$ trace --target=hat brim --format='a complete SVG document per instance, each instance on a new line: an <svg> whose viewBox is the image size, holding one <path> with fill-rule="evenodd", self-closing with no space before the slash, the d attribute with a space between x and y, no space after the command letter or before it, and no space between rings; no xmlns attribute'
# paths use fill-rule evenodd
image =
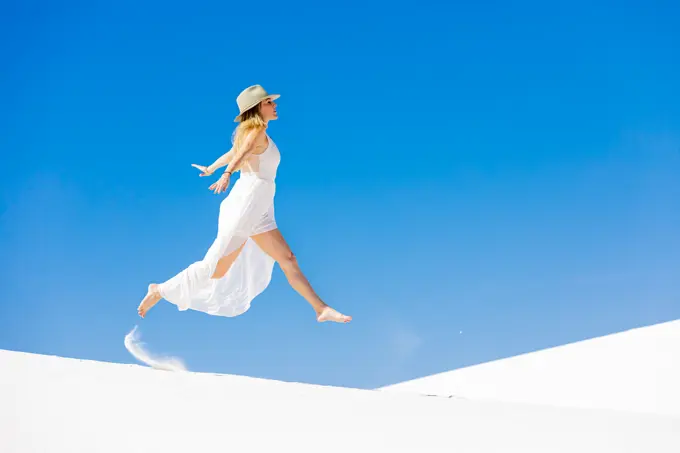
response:
<svg viewBox="0 0 680 453"><path fill-rule="evenodd" d="M234 122L240 122L242 118L243 113L244 113L257 105L261 102L268 99L275 100L279 98L280 98L280 94L274 94L263 97L256 102L251 105L247 106L243 111L242 113L235 117Z"/></svg>

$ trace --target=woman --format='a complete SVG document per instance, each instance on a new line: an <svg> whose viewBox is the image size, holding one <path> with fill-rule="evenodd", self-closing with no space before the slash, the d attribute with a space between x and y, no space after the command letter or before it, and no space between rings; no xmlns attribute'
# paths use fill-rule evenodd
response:
<svg viewBox="0 0 680 453"><path fill-rule="evenodd" d="M224 165L228 166L217 182L208 187L217 194L226 191L232 174L240 170L241 176L220 206L217 237L202 260L194 263L164 283L149 285L147 294L137 308L141 318L162 298L176 305L179 310L193 309L214 315L237 316L249 309L252 299L261 293L269 284L275 261L279 264L291 286L310 303L316 314L317 321L349 322L352 318L336 311L321 300L302 273L295 257L277 227L274 217L275 176L280 159L278 148L266 132L269 121L278 119L275 101L280 95L270 95L259 85L254 85L241 92L237 99L239 114L234 121L239 123L235 131L232 149L207 167L191 164L202 172L199 176L209 176Z"/></svg>

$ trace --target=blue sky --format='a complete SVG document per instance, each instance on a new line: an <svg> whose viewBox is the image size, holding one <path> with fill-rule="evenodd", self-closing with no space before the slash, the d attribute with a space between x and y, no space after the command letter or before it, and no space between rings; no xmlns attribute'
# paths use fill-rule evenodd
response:
<svg viewBox="0 0 680 453"><path fill-rule="evenodd" d="M408 4L369 2L323 5L317 2L187 2L13 2L0 15L0 146L4 160L0 172L0 348L133 364L122 338L136 324L152 352L181 356L191 370L370 388L648 324L680 318L680 61L680 8L672 2L576 2L422 2ZM312 310L288 285L278 266L269 287L243 317L223 318L182 311L163 301L142 321L135 312L149 282L163 281L202 256L214 237L220 200L190 163L207 164L229 149L238 92L256 82L279 94L279 119L268 130L283 153L277 181L276 219L314 287L328 303L355 317L351 325L316 324Z"/></svg>

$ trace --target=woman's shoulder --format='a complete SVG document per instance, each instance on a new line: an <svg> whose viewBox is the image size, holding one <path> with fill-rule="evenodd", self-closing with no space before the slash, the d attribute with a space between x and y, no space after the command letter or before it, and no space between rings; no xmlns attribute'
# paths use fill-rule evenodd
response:
<svg viewBox="0 0 680 453"><path fill-rule="evenodd" d="M234 144L237 136L240 132L241 137L247 137L251 136L251 138L257 140L261 139L267 135L266 131L266 127L261 126L257 125L241 125L234 129L231 135L231 143Z"/></svg>
<svg viewBox="0 0 680 453"><path fill-rule="evenodd" d="M264 152L268 148L270 143L270 139L268 135L265 130L261 130L258 134L254 141L255 141L255 148L253 152L255 154L260 154Z"/></svg>

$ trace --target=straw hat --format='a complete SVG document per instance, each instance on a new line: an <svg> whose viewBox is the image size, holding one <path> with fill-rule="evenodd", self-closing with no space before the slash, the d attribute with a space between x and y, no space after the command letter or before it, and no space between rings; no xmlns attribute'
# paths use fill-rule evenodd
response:
<svg viewBox="0 0 680 453"><path fill-rule="evenodd" d="M280 94L268 94L262 86L258 85L252 85L241 92L237 98L237 103L240 113L234 120L234 122L240 122L243 113L248 110L257 105L262 101L266 99L270 99L274 100L279 98Z"/></svg>

